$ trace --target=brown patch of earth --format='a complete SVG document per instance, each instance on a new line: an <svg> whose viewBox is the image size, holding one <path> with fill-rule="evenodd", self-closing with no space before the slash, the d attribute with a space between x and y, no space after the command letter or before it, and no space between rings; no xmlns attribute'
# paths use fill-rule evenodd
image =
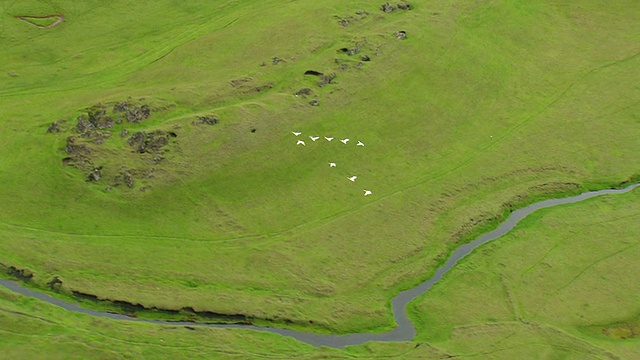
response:
<svg viewBox="0 0 640 360"><path fill-rule="evenodd" d="M15 16L15 18L35 27L43 29L52 28L62 23L65 19L63 15L49 15L47 16ZM29 19L56 19L54 22L48 25L40 25L33 22Z"/></svg>

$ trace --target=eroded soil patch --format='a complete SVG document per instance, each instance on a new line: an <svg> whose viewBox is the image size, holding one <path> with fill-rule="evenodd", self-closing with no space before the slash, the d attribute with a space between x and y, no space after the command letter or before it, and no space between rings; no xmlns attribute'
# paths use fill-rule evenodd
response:
<svg viewBox="0 0 640 360"><path fill-rule="evenodd" d="M16 16L15 18L24 22L32 26L43 29L52 28L62 23L65 19L63 15L51 15L47 16ZM49 24L42 24L48 21L53 21Z"/></svg>

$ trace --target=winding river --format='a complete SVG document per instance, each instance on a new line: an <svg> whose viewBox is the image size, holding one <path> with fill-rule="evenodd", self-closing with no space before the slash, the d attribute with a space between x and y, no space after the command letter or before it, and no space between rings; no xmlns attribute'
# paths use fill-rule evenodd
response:
<svg viewBox="0 0 640 360"><path fill-rule="evenodd" d="M634 184L622 189L609 189L587 192L576 196L558 199L552 199L538 202L512 212L510 216L494 230L479 237L473 241L457 248L431 278L411 289L401 292L392 299L392 310L397 326L389 332L378 334L371 334L367 333L340 335L332 335L316 334L278 328L236 324L211 324L157 320L134 318L123 315L104 312L83 308L74 303L52 297L46 294L29 289L14 281L0 279L0 285L20 294L38 299L63 308L69 311L100 317L120 320L177 326L202 326L222 328L236 328L270 332L291 337L303 342L316 346L325 346L337 348L364 343L370 341L409 341L413 339L416 333L415 328L408 318L406 310L408 303L429 290L449 270L454 267L459 260L481 245L504 235L514 228L519 221L537 210L550 207L577 202L602 195L627 193L640 185Z"/></svg>

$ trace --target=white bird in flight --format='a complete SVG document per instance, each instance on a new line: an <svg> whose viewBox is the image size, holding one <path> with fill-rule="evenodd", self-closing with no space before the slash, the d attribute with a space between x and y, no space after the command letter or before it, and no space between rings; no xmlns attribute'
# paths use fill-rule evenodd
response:
<svg viewBox="0 0 640 360"><path fill-rule="evenodd" d="M319 136L309 136L310 139L315 142L318 138L319 140Z"/></svg>
<svg viewBox="0 0 640 360"><path fill-rule="evenodd" d="M364 190L364 196L367 196L372 194L373 193L369 190Z"/></svg>
<svg viewBox="0 0 640 360"><path fill-rule="evenodd" d="M349 179L349 180L353 182L355 182L355 181L357 178L357 176L352 176L347 178Z"/></svg>
<svg viewBox="0 0 640 360"><path fill-rule="evenodd" d="M329 166L332 167L336 167L336 163L331 162L330 164L329 162Z"/></svg>
<svg viewBox="0 0 640 360"><path fill-rule="evenodd" d="M324 138L328 141L331 141L335 138L331 137L326 137Z"/></svg>
<svg viewBox="0 0 640 360"><path fill-rule="evenodd" d="M339 140L343 143L346 144L348 143L350 139L348 138L344 138L346 139Z"/></svg>
<svg viewBox="0 0 640 360"><path fill-rule="evenodd" d="M301 132L292 131L292 133L296 136L298 136L302 134Z"/></svg>
<svg viewBox="0 0 640 360"><path fill-rule="evenodd" d="M365 146L363 142L359 141L358 140L357 146Z"/></svg>
<svg viewBox="0 0 640 360"><path fill-rule="evenodd" d="M297 145L301 145L306 146L305 142L301 140L298 140L297 143Z"/></svg>

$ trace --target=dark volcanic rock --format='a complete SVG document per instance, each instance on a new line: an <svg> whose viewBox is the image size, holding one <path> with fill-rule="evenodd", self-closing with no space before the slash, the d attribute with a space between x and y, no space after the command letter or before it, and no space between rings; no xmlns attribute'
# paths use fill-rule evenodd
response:
<svg viewBox="0 0 640 360"><path fill-rule="evenodd" d="M207 115L205 116L199 116L197 121L196 122L192 122L193 125L202 125L200 124L213 125L218 124L220 120L217 116L213 115Z"/></svg>
<svg viewBox="0 0 640 360"><path fill-rule="evenodd" d="M249 82L251 82L253 79L250 77L242 77L244 78L235 79L231 80L230 83L232 87L237 87Z"/></svg>
<svg viewBox="0 0 640 360"><path fill-rule="evenodd" d="M388 2L385 3L381 5L381 10L384 12L389 13L387 12L392 12L396 10L396 7L393 6Z"/></svg>
<svg viewBox="0 0 640 360"><path fill-rule="evenodd" d="M399 31L394 33L394 36L399 39L402 40L406 39L407 36L405 31Z"/></svg>
<svg viewBox="0 0 640 360"><path fill-rule="evenodd" d="M361 60L367 62L371 60L371 58L367 55L363 55L362 57L361 55Z"/></svg>
<svg viewBox="0 0 640 360"><path fill-rule="evenodd" d="M133 176L128 172L125 172L123 175L124 180L127 187L132 188L133 188L135 183L134 182Z"/></svg>
<svg viewBox="0 0 640 360"><path fill-rule="evenodd" d="M143 153L145 152L146 146L146 134L144 131L140 131L132 134L130 138L127 141L128 145L134 147L136 152Z"/></svg>
<svg viewBox="0 0 640 360"><path fill-rule="evenodd" d="M53 121L49 126L47 130L47 133L56 133L61 131L60 126L60 122L56 121Z"/></svg>
<svg viewBox="0 0 640 360"><path fill-rule="evenodd" d="M107 129L112 128L114 123L114 119L108 116L107 115L106 107L102 105L96 105L90 109L87 113L87 121L92 124L95 129Z"/></svg>
<svg viewBox="0 0 640 360"><path fill-rule="evenodd" d="M129 188L133 188L135 184L135 182L132 173L129 171L123 171L118 175L114 177L114 186L118 186L122 184L123 183Z"/></svg>
<svg viewBox="0 0 640 360"><path fill-rule="evenodd" d="M67 138L65 152L71 156L63 158L63 165L69 165L73 164L77 168L84 168L92 164L89 158L91 151L86 145L82 144L78 144L75 137L71 136Z"/></svg>
<svg viewBox="0 0 640 360"><path fill-rule="evenodd" d="M59 292L63 284L63 281L58 276L54 276L47 284L50 289L55 291L58 292Z"/></svg>
<svg viewBox="0 0 640 360"><path fill-rule="evenodd" d="M354 55L359 53L361 45L358 43L356 43L354 48L350 48L344 47L339 49L338 52L344 53L348 55Z"/></svg>
<svg viewBox="0 0 640 360"><path fill-rule="evenodd" d="M309 88L303 88L299 90L293 95L300 96L309 96L313 94L313 91Z"/></svg>
<svg viewBox="0 0 640 360"><path fill-rule="evenodd" d="M141 153L155 153L159 151L162 147L166 146L169 142L169 135L161 130L157 130L152 132L147 133L144 131L140 131L133 133L127 141L130 146L134 147L136 152Z"/></svg>
<svg viewBox="0 0 640 360"><path fill-rule="evenodd" d="M124 113L125 117L128 122L134 123L138 123L150 117L151 111L150 107L147 105L136 106L129 101L120 101L114 105L113 110L114 113Z"/></svg>
<svg viewBox="0 0 640 360"><path fill-rule="evenodd" d="M8 269L8 274L12 276L16 277L22 280L22 281L29 282L34 276L34 274L31 270L27 269L19 269L11 265Z"/></svg>
<svg viewBox="0 0 640 360"><path fill-rule="evenodd" d="M96 129L95 127L92 123L88 121L86 116L85 115L81 115L77 118L76 131L83 137L90 137L95 133Z"/></svg>
<svg viewBox="0 0 640 360"><path fill-rule="evenodd" d="M102 177L101 173L102 167L99 167L95 168L89 173L87 178L89 182L90 181L98 181Z"/></svg>
<svg viewBox="0 0 640 360"><path fill-rule="evenodd" d="M320 81L316 84L320 87L322 87L331 83L335 79L336 75L335 73L330 73L332 74L327 74L320 76Z"/></svg>
<svg viewBox="0 0 640 360"><path fill-rule="evenodd" d="M399 3L395 6L392 5L388 2L385 3L380 6L380 10L386 13L392 12L398 10L410 10L411 8L410 4L405 2L401 2Z"/></svg>
<svg viewBox="0 0 640 360"><path fill-rule="evenodd" d="M91 152L89 148L86 145L82 144L77 144L76 142L76 138L72 136L71 136L67 138L66 145L65 149L67 153L72 155L76 155L80 154L87 155Z"/></svg>
<svg viewBox="0 0 640 360"><path fill-rule="evenodd" d="M312 106L319 106L319 101L317 100L312 100L312 101L308 103Z"/></svg>
<svg viewBox="0 0 640 360"><path fill-rule="evenodd" d="M269 84L263 84L258 86L257 86L252 89L255 92L262 92L269 89L273 88L273 85Z"/></svg>

